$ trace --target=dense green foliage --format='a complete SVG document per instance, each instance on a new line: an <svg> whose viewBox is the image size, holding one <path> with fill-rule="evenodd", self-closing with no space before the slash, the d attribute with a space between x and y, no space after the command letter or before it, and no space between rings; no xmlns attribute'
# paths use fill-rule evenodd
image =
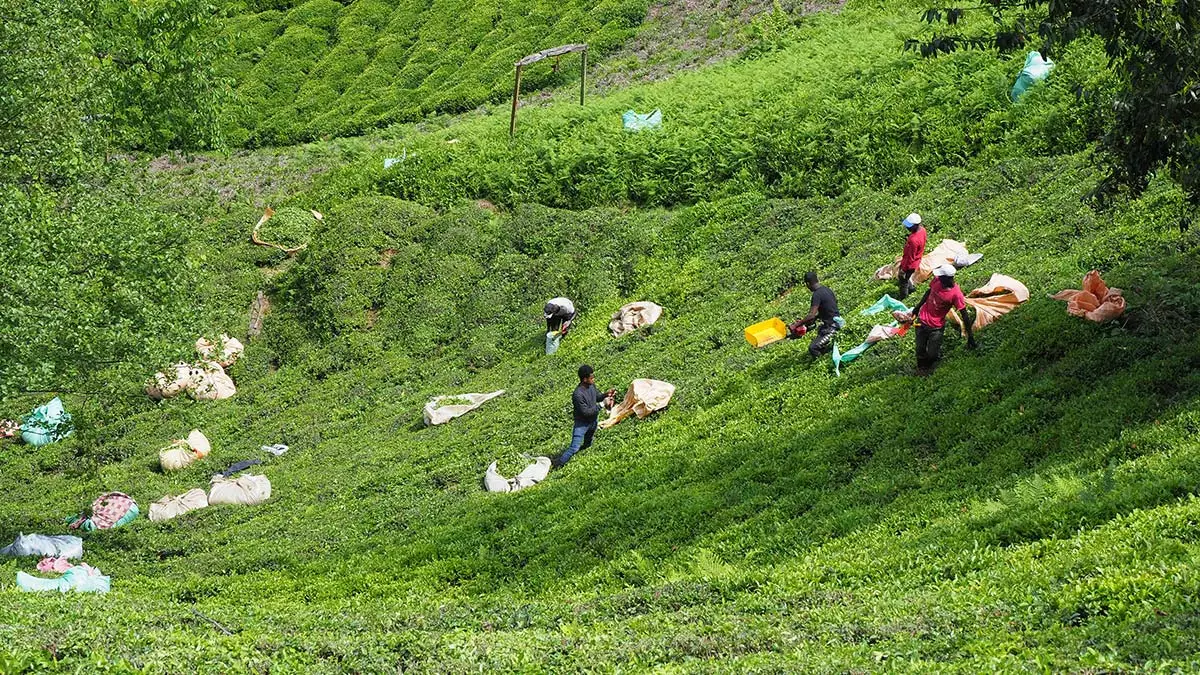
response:
<svg viewBox="0 0 1200 675"><path fill-rule="evenodd" d="M11 578L33 562L0 559L0 671L290 672L843 671L1190 671L1200 668L1197 472L1200 468L1199 239L1174 227L1185 193L1163 177L1137 199L1098 214L1080 201L1104 178L1093 156L1097 111L1075 101L1072 85L1109 83L1097 45L1082 44L1018 107L1003 98L1019 65L972 53L929 62L893 49L913 8L862 2L817 19L754 57L578 104L527 110L518 142L509 145L505 121L490 116L397 127L378 136L162 164L96 188L78 222L117 225L131 237L162 238L162 259L114 256L112 265L145 282L106 276L105 284L164 304L118 336L132 342L149 327L160 337L111 382L131 396L64 395L80 432L40 450L0 441L0 540L22 532L53 532L103 490L125 490L142 504L206 484L211 474L240 459L261 458L275 494L260 507L219 507L87 536L85 560L114 578L106 597L19 594ZM958 275L967 290L1002 272L1028 284L1032 300L980 333L977 352L948 335L945 363L930 379L915 379L911 339L883 342L835 377L828 360L809 361L804 340L751 350L741 329L771 315L791 319L809 308L800 275L814 268L837 293L848 325L838 344L857 345L875 321L857 313L894 288L870 276L901 249L900 217L915 209L925 215L932 242L953 237L986 257ZM479 482L493 459L506 474L567 445L575 367L592 362L603 388L650 376L679 386L668 410L615 426L544 483L515 495L486 494ZM246 309L259 289L273 299L263 332L232 371L240 391L228 402L149 401L137 389L166 358L187 358L195 335L227 332L245 338ZM1073 317L1045 294L1074 286L1093 267L1127 295L1130 310L1120 321L1100 326ZM267 204L301 219L310 207L325 214L296 258L250 244L249 232ZM424 428L420 409L433 396L498 390L508 393L446 426ZM554 358L542 353L541 304L559 293L575 299L580 318ZM157 450L195 426L213 439L212 456L171 475L157 470ZM612 311L643 298L666 307L655 327L617 340L606 332ZM152 270L184 271L192 309L171 322ZM618 125L624 107L667 111L661 131L627 136ZM157 208L162 219L131 220L103 201L111 195ZM0 418L20 415L49 395L0 395ZM297 11L276 0L259 0L248 9ZM281 441L292 449L279 458L258 449ZM53 245L30 260L56 260ZM385 172L383 157L407 158Z"/></svg>
<svg viewBox="0 0 1200 675"><path fill-rule="evenodd" d="M906 47L919 47L924 55L948 53L964 47L989 48L1011 51L1041 42L1040 49L1048 56L1056 56L1063 46L1080 37L1099 37L1119 77L1120 86L1111 105L1112 114L1103 143L1110 166L1108 175L1099 187L1099 195L1110 197L1120 188L1130 188L1135 194L1146 188L1156 171L1166 169L1186 189L1193 207L1200 206L1200 96L1200 4L1170 0L1153 0L1146 2L1095 2L1091 0L986 0L973 9L990 15L975 25L966 18L974 13L960 8L928 9L925 20L935 24L944 22L953 28L936 32L927 40L909 39ZM1085 92L1089 96L1104 95L1099 92Z"/></svg>
<svg viewBox="0 0 1200 675"><path fill-rule="evenodd" d="M207 37L212 8L201 0L172 0L83 2L34 0L2 3L0 71L6 84L0 99L0 235L5 255L0 281L0 398L18 390L90 391L128 388L120 382L143 371L146 363L165 358L163 347L191 335L191 291L196 263L185 256L187 233L176 215L159 213L122 169L106 164L106 154L114 150L204 147L216 141L219 95L211 65L214 43Z"/></svg>
<svg viewBox="0 0 1200 675"><path fill-rule="evenodd" d="M415 121L430 113L462 112L511 94L515 61L530 53L561 44L586 41L595 56L620 46L646 14L646 0L507 0L483 3L460 0L360 0L345 4L329 0L302 2L232 4L223 32L230 42L231 56L222 64L222 72L237 82L238 107L227 135L230 143L256 145L286 144L325 136L354 134L399 121ZM579 76L579 58L575 55L556 64L552 59L524 70L523 87L527 92Z"/></svg>
<svg viewBox="0 0 1200 675"><path fill-rule="evenodd" d="M374 191L445 207L466 196L508 205L529 201L575 209L614 204L677 205L754 190L773 196L835 195L855 185L882 187L900 178L927 175L942 166L962 166L976 158L991 160L1013 154L1050 155L1081 150L1101 134L1097 109L1076 103L1075 86L1103 89L1110 82L1098 44L1078 44L1050 80L1024 104L1014 107L1006 96L1021 64L980 53L961 53L934 63L899 53L893 34L911 23L911 10L903 7L885 10L847 8L841 15L812 17L796 35L804 47L684 75L652 87L629 88L580 108L568 106L524 112L516 141L507 139L507 117L496 115L473 119L434 133L399 131L395 140L378 145L368 158L331 176L320 196L323 201ZM620 114L627 108L664 111L664 127L652 133L630 134L622 130ZM384 170L386 157L404 159Z"/></svg>

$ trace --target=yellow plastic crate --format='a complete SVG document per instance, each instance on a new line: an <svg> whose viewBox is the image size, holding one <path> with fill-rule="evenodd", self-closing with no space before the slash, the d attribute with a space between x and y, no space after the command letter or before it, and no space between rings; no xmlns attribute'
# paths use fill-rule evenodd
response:
<svg viewBox="0 0 1200 675"><path fill-rule="evenodd" d="M759 348L783 339L788 335L788 328L780 318L776 317L747 327L744 332L746 340L755 348Z"/></svg>

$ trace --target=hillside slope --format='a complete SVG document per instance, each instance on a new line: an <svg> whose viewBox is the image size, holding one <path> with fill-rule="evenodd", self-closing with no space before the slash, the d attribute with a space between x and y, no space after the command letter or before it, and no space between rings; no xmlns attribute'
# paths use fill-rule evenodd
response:
<svg viewBox="0 0 1200 675"><path fill-rule="evenodd" d="M1069 91L1093 56L1085 50L1022 109L1003 102L1008 64L977 54L927 64L895 54L868 72L912 8L851 2L842 16L815 20L782 52L616 93L589 106L532 110L520 144L508 145L503 119L463 120L437 132L404 126L373 137L154 168L144 178L147 199L196 224L190 245L208 280L195 296L208 323L196 332L242 331L253 292L266 289L276 306L234 373L240 392L228 402L149 402L131 381L129 401L65 395L82 428L76 438L40 449L0 444L0 534L62 531L61 521L106 489L127 491L142 504L206 484L211 473L241 459L261 458L275 494L261 507L222 507L87 536L86 560L114 578L106 597L21 595L10 581L29 561L0 560L0 670L361 672L766 671L1186 671L1199 667L1197 540L1200 407L1197 235L1177 231L1178 190L1159 182L1142 198L1100 214L1080 201L1100 178L1086 143L1092 125ZM967 290L1002 272L1028 284L1033 299L983 332L975 353L950 335L944 364L930 379L913 378L912 341L882 343L836 376L827 358L811 363L800 341L751 350L741 328L768 316L798 317L809 305L799 276L814 268L837 293L849 327L837 339L843 350L860 342L875 320L857 313L894 288L870 277L901 248L900 217L915 209L926 215L932 242L953 237L986 257L958 277ZM651 376L679 386L669 410L618 425L538 487L511 496L484 493L480 478L493 459L510 475L530 455L555 454L568 442L569 397L579 362L594 364L602 387ZM246 235L266 202L322 209L325 221L295 261L250 245ZM1099 326L1071 317L1045 294L1075 286L1092 267L1126 292L1131 310L1120 322ZM625 104L673 100L684 112L655 136L619 136L604 130ZM424 428L420 410L431 395L498 390L507 394L444 427ZM558 293L576 299L581 320L552 359L542 354L540 305ZM157 449L196 426L214 441L212 457L176 474L158 472ZM608 317L626 301L658 301L667 313L650 331L616 340L607 335ZM840 43L864 46L835 88L815 64ZM586 191L562 165L604 167L623 189ZM378 160L406 147L432 160L387 174ZM879 128L856 151L835 156L874 116ZM973 106L922 106L977 90ZM41 399L4 400L2 415L18 414ZM662 160L627 182L617 169ZM275 459L258 448L279 441L292 451ZM745 99L704 83L742 83ZM862 104L906 100L919 112ZM771 171L804 163L825 173Z"/></svg>
<svg viewBox="0 0 1200 675"><path fill-rule="evenodd" d="M268 7L232 5L221 29L231 55L221 63L221 73L234 82L238 107L227 136L232 145L281 145L327 136L351 135L399 121L417 121L427 114L464 112L512 91L513 63L528 54L561 44L587 41L595 58L622 45L646 14L646 0L606 0L598 2L528 0L483 3L458 0L357 0L349 4L328 0L311 0ZM572 56L556 66L551 60L527 69L523 78L526 92L579 75L579 56Z"/></svg>

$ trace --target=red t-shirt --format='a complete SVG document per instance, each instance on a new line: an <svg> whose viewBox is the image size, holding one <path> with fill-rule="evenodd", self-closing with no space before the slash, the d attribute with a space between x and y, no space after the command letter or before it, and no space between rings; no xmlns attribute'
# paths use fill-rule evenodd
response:
<svg viewBox="0 0 1200 675"><path fill-rule="evenodd" d="M909 234L906 240L899 268L902 271L913 271L918 269L921 260L924 254L927 238L927 232L923 226L918 226L916 230Z"/></svg>
<svg viewBox="0 0 1200 675"><path fill-rule="evenodd" d="M966 308L965 297L957 284L949 288L944 287L939 279L936 278L931 282L929 296L921 308L919 315L919 319L922 324L934 328L943 328L945 324L945 317L952 307L960 311Z"/></svg>

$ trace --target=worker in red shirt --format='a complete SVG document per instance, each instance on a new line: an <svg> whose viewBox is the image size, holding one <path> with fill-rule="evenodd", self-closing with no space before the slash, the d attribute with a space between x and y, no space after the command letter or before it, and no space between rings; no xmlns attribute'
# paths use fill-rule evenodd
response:
<svg viewBox="0 0 1200 675"><path fill-rule="evenodd" d="M903 300L915 290L915 284L912 279L919 268L922 259L924 255L927 238L927 231L922 225L922 219L920 214L913 212L902 221L908 233L899 267L899 290L898 299Z"/></svg>
<svg viewBox="0 0 1200 675"><path fill-rule="evenodd" d="M973 320L966 313L967 304L961 290L955 283L956 268L949 264L943 264L934 270L934 277L927 292L913 310L913 314L918 320L916 340L917 374L923 377L930 373L940 358L946 316L952 308L959 310L967 336L967 347L973 349L976 345L971 327Z"/></svg>

